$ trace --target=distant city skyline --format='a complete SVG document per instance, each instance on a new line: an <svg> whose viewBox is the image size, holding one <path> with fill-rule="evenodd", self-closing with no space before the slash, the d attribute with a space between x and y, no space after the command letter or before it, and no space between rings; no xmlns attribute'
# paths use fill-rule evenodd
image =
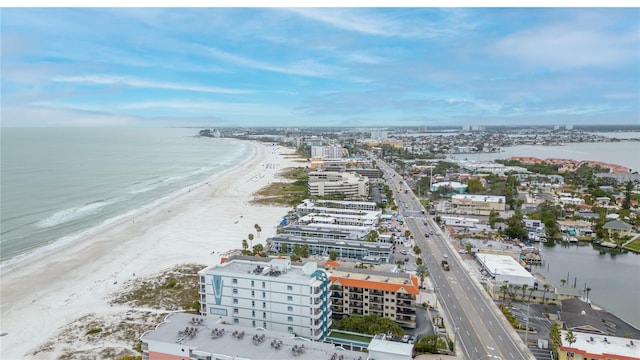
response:
<svg viewBox="0 0 640 360"><path fill-rule="evenodd" d="M640 8L46 8L3 8L0 16L2 23L2 126L196 126L219 127L246 126L338 126L360 127L407 126L447 126L640 124Z"/></svg>

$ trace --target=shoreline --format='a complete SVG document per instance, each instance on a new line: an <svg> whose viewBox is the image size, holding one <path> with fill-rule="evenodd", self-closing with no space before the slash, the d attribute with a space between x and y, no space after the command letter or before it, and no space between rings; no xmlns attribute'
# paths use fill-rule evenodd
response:
<svg viewBox="0 0 640 360"><path fill-rule="evenodd" d="M275 234L275 228L289 207L250 205L254 193L275 180L282 169L303 166L285 156L293 153L292 149L280 147L275 148L251 141L255 151L250 158L225 172L211 177L201 184L196 184L170 195L167 199L148 209L144 208L101 229L42 254L32 257L11 269L2 268L2 332L8 334L0 338L2 358L50 358L52 354L43 353L33 356L31 352L47 341L69 323L88 313L103 313L109 311L108 299L128 280L136 276L147 276L182 263L198 263L209 264L219 260L221 253L241 247L241 241L250 233L255 233L254 224L259 224L264 231L255 235L253 246Z"/></svg>
<svg viewBox="0 0 640 360"><path fill-rule="evenodd" d="M234 166L212 175L205 179L199 182L185 186L139 207L106 219L102 223L59 238L48 244L6 260L0 263L0 274L7 274L19 268L40 260L45 257L62 251L69 247L77 245L92 236L116 226L120 226L127 221L134 219L176 199L187 194L192 190L198 189L205 185L212 183L228 174L233 172L238 168L255 159L257 155L257 148L253 146L251 155L239 163ZM243 140L231 139L227 140L239 142Z"/></svg>

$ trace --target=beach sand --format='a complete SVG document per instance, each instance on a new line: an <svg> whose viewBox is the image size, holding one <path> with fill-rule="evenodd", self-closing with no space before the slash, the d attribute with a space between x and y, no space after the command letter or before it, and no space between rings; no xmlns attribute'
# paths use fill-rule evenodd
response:
<svg viewBox="0 0 640 360"><path fill-rule="evenodd" d="M1 359L52 358L57 354L43 353L33 356L32 352L60 331L62 327L88 313L105 314L110 312L109 298L128 280L136 276L148 276L179 264L189 263L210 264L219 262L221 253L234 249L240 249L242 240L247 239L250 232L254 234L253 246L262 242L275 234L277 224L290 208L269 206L250 205L252 194L275 180L284 168L306 166L291 156L293 149L255 143L256 153L253 158L219 179L186 191L181 195L148 211L144 211L106 229L9 271L3 271L1 278L1 305L0 332L8 334L0 337ZM253 224L259 224L263 230L256 234Z"/></svg>

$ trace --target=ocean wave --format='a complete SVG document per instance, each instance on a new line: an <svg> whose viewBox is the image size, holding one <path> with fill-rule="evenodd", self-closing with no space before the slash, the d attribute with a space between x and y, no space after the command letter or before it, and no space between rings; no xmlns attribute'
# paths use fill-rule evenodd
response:
<svg viewBox="0 0 640 360"><path fill-rule="evenodd" d="M104 207L113 203L114 201L102 200L90 203L81 206L65 209L57 212L46 218L40 221L35 225L41 228L48 228L82 218L95 213Z"/></svg>

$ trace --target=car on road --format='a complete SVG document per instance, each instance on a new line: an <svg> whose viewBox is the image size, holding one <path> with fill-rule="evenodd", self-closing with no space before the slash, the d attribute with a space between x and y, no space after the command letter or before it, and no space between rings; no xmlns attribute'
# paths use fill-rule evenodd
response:
<svg viewBox="0 0 640 360"><path fill-rule="evenodd" d="M407 257L404 259L405 263L407 263L411 260Z"/></svg>
<svg viewBox="0 0 640 360"><path fill-rule="evenodd" d="M409 335L403 335L402 339L400 340L404 343L408 343L408 342L411 338L411 336Z"/></svg>
<svg viewBox="0 0 640 360"><path fill-rule="evenodd" d="M402 250L401 253L401 254L406 255L408 254L406 250Z"/></svg>
<svg viewBox="0 0 640 360"><path fill-rule="evenodd" d="M444 253L443 256L445 259L448 258L448 254L446 253Z"/></svg>

